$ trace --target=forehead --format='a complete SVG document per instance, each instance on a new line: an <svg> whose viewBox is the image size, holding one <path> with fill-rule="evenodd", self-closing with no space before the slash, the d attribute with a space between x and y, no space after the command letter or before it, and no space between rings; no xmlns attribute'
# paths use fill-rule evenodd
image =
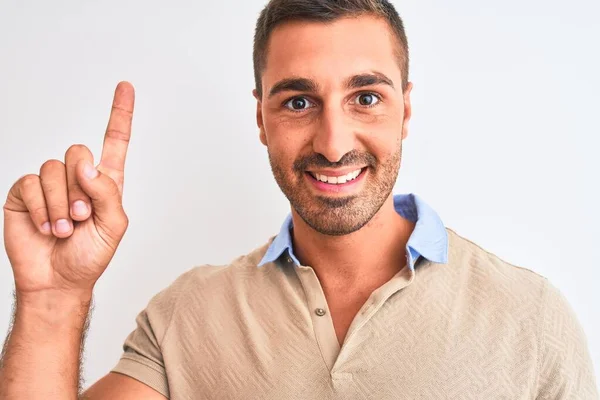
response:
<svg viewBox="0 0 600 400"><path fill-rule="evenodd" d="M295 21L282 24L274 29L269 40L267 51L266 67L263 73L263 89L267 89L279 80L293 76L310 78L316 80L323 86L338 85L348 77L365 71L376 70L382 72L400 85L401 79L400 65L396 56L397 46L391 30L387 22L382 18L367 15L357 17L343 18L330 22Z"/></svg>

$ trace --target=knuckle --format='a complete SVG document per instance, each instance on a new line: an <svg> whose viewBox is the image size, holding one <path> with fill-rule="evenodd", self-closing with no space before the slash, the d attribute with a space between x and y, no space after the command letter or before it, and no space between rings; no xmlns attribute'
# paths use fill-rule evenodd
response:
<svg viewBox="0 0 600 400"><path fill-rule="evenodd" d="M49 205L48 206L48 210L51 214L56 215L60 215L65 214L63 215L68 215L68 205L67 203L59 202L61 203L57 203Z"/></svg>
<svg viewBox="0 0 600 400"><path fill-rule="evenodd" d="M86 146L82 144L72 144L67 150L65 154L65 158L69 158L70 156L77 155L84 153L88 153L91 154L91 153L87 146Z"/></svg>
<svg viewBox="0 0 600 400"><path fill-rule="evenodd" d="M130 140L130 135L120 130L114 129L107 129L106 134L107 137L128 143Z"/></svg>
<svg viewBox="0 0 600 400"><path fill-rule="evenodd" d="M20 178L20 184L23 189L27 190L30 188L34 188L40 185L39 184L40 179L38 175L33 174L29 174Z"/></svg>
<svg viewBox="0 0 600 400"><path fill-rule="evenodd" d="M133 112L130 110L126 109L126 108L115 105L112 106L112 111L117 113L121 115L126 118L130 118L130 120L133 116Z"/></svg>
<svg viewBox="0 0 600 400"><path fill-rule="evenodd" d="M69 196L75 195L79 195L84 193L80 185L76 182L73 182L68 185L68 190Z"/></svg>
<svg viewBox="0 0 600 400"><path fill-rule="evenodd" d="M125 232L127 229L129 225L129 219L125 213L122 213L122 217L119 226L119 233L121 237Z"/></svg>
<svg viewBox="0 0 600 400"><path fill-rule="evenodd" d="M59 160L55 159L50 159L43 163L40 169L40 170L42 174L55 170L59 168L64 168L64 164Z"/></svg>
<svg viewBox="0 0 600 400"><path fill-rule="evenodd" d="M129 218L125 213L123 210L123 218L122 216L124 230L126 230L129 225Z"/></svg>
<svg viewBox="0 0 600 400"><path fill-rule="evenodd" d="M115 210L114 214L113 214L101 223L101 228L104 235L108 238L111 243L118 243L124 234L127 229L129 224L129 220L128 218L121 208L120 210Z"/></svg>
<svg viewBox="0 0 600 400"><path fill-rule="evenodd" d="M33 208L29 212L33 219L37 221L41 221L46 219L47 217L48 211L47 209L44 205L43 207L39 207Z"/></svg>
<svg viewBox="0 0 600 400"><path fill-rule="evenodd" d="M110 232L111 237L115 240L117 240L122 237L126 230L127 230L128 224L128 220L123 218L118 218L120 219L116 220Z"/></svg>
<svg viewBox="0 0 600 400"><path fill-rule="evenodd" d="M46 195L53 198L57 196L63 196L63 192L66 196L66 192L64 189L66 185L66 184L61 185L59 184L52 184L50 185L45 185L43 190Z"/></svg>

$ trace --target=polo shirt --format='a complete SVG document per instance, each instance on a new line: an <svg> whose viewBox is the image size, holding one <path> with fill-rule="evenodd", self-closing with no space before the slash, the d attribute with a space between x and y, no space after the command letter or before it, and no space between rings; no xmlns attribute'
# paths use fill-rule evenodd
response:
<svg viewBox="0 0 600 400"><path fill-rule="evenodd" d="M353 320L342 344L338 343L326 298L314 269L300 263L293 253L291 237L291 217L286 218L279 234L260 247L226 265L202 265L190 269L154 297L136 319L137 327L126 337L121 358L113 370L139 380L170 399L490 399L598 399L598 393L585 335L572 309L560 291L540 275L528 269L509 264L445 226L437 214L415 194L394 195L394 208L403 217L415 222L415 227L406 245L407 261L397 274L373 292Z"/></svg>

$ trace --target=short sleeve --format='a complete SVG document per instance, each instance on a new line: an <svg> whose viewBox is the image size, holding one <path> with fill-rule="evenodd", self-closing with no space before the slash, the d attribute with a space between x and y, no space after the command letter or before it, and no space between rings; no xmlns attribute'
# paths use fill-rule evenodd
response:
<svg viewBox="0 0 600 400"><path fill-rule="evenodd" d="M537 400L553 400L574 399L589 400L600 399L598 393L591 357L589 353L586 336L572 308L560 291L546 280L545 285L544 308L540 336L540 352L538 366L539 370Z"/></svg>
<svg viewBox="0 0 600 400"><path fill-rule="evenodd" d="M169 390L166 371L161 348L161 344L173 316L179 296L185 287L190 270L180 276L169 286L157 294L151 299L146 308L137 315L136 320L137 327L127 336L123 346L124 352L116 366L111 371L129 376L145 384L169 398Z"/></svg>

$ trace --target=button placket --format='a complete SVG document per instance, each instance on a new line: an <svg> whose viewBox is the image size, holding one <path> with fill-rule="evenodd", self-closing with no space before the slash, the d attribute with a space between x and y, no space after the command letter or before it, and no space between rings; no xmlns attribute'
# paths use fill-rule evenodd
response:
<svg viewBox="0 0 600 400"><path fill-rule="evenodd" d="M329 313L325 296L317 276L311 267L298 266L295 270L302 285L305 293L316 340L328 370L332 370L340 351L340 347L332 320Z"/></svg>

